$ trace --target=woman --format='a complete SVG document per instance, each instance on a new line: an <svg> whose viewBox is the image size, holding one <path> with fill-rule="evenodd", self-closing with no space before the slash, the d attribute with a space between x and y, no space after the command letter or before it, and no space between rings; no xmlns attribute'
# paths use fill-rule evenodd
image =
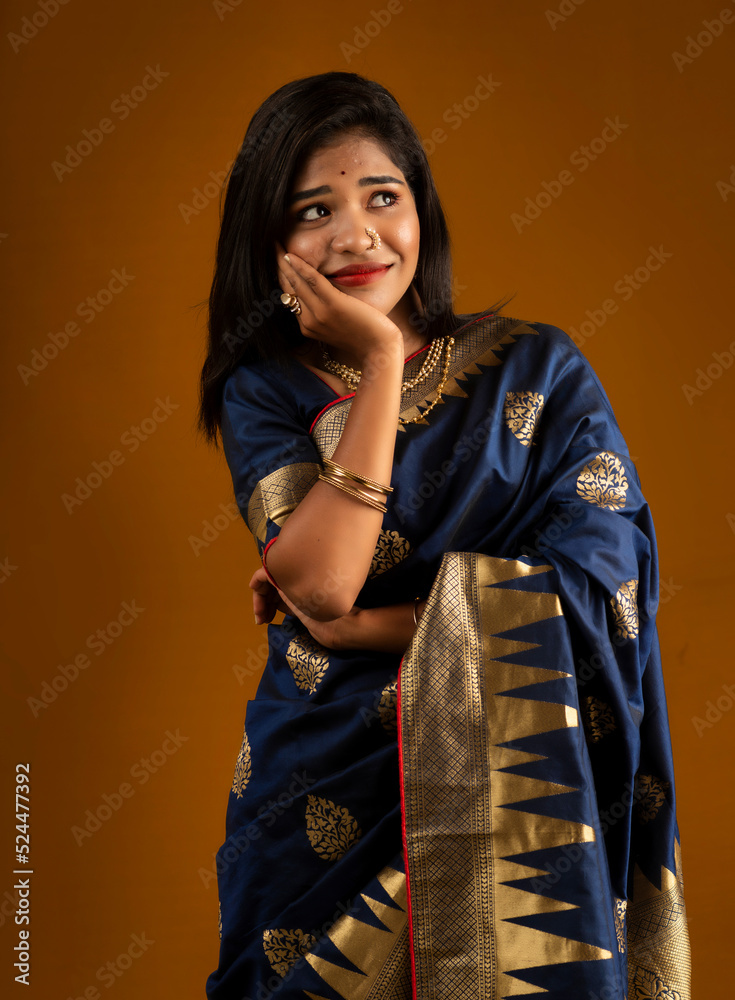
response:
<svg viewBox="0 0 735 1000"><path fill-rule="evenodd" d="M499 307L460 317L452 309L450 252L445 221L420 139L390 93L353 73L328 73L286 84L263 103L251 122L227 187L210 306L210 345L202 373L201 426L215 442L220 429L239 508L264 562L251 581L258 624L286 611L282 624L268 626L269 657L255 698L249 702L218 861L221 931L220 963L206 983L209 998L465 998L527 995L683 1000L691 995L670 742L655 623L658 583L654 530L635 470L602 388L585 359L561 329L502 316Z"/></svg>

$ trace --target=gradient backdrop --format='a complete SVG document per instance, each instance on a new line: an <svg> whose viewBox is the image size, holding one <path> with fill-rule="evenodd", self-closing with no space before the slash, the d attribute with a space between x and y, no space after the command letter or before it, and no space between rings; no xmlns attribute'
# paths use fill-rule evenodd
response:
<svg viewBox="0 0 735 1000"><path fill-rule="evenodd" d="M733 816L731 760L735 743L732 631L735 536L732 454L735 337L731 310L735 171L732 119L735 7L712 0L684 4L617 2L492 4L399 0L368 5L175 2L20 1L5 6L1 44L5 148L0 246L5 280L2 397L5 408L0 576L4 694L0 783L0 992L34 998L200 998L218 955L217 892L213 872L245 710L263 665L264 633L254 626L247 582L258 561L245 524L233 518L231 484L224 459L195 436L197 386L218 221L218 181L239 147L248 120L264 98L287 80L333 69L355 71L381 81L394 93L424 138L453 235L458 311L474 311L514 291L507 314L555 324L575 336L606 387L640 472L657 523L663 584L660 629L673 735L696 996L725 996L730 979ZM14 774L17 762L31 764L31 987L15 983Z"/></svg>

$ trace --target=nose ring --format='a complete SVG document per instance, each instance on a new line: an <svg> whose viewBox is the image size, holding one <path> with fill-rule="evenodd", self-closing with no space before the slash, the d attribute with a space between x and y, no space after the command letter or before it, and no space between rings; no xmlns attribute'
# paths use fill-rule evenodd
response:
<svg viewBox="0 0 735 1000"><path fill-rule="evenodd" d="M375 250L380 248L382 244L381 239L379 235L376 230L370 228L366 228L365 231L372 241L371 246L366 249L369 250Z"/></svg>

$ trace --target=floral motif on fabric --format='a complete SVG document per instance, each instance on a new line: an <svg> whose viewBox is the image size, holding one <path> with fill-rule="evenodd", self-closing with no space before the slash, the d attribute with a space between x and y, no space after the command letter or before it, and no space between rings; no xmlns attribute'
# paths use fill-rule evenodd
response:
<svg viewBox="0 0 735 1000"><path fill-rule="evenodd" d="M236 763L232 786L232 792L239 798L241 798L249 781L250 781L252 768L251 761L251 750L247 734L244 730L243 732L243 739Z"/></svg>
<svg viewBox="0 0 735 1000"><path fill-rule="evenodd" d="M378 538L369 573L370 578L376 577L406 559L411 551L411 544L395 530L381 530Z"/></svg>
<svg viewBox="0 0 735 1000"><path fill-rule="evenodd" d="M628 485L624 468L618 457L610 452L601 452L590 462L584 466L578 477L576 487L577 493L583 500L609 510L617 510L625 506Z"/></svg>
<svg viewBox="0 0 735 1000"><path fill-rule="evenodd" d="M667 986L664 980L647 970L638 968L633 983L633 994L631 1000L682 1000L679 992Z"/></svg>
<svg viewBox="0 0 735 1000"><path fill-rule="evenodd" d="M344 856L347 852L361 837L361 830L356 820L347 809L325 798L309 795L307 799L306 820L306 830L311 846L320 858L327 861L335 861Z"/></svg>
<svg viewBox="0 0 735 1000"><path fill-rule="evenodd" d="M615 622L617 636L621 638L635 638L639 633L639 616L637 600L638 590L638 580L634 579L622 583L616 594L610 600Z"/></svg>
<svg viewBox="0 0 735 1000"><path fill-rule="evenodd" d="M291 967L314 947L317 942L314 936L299 929L274 928L263 930L263 946L265 954L271 966L281 977L285 977Z"/></svg>
<svg viewBox="0 0 735 1000"><path fill-rule="evenodd" d="M316 691L318 685L322 680L329 666L329 659L326 649L318 643L311 636L303 635L295 638L291 641L286 652L286 659L292 671L295 683L300 690L312 694Z"/></svg>
<svg viewBox="0 0 735 1000"><path fill-rule="evenodd" d="M530 448L532 444L537 425L544 402L543 394L524 390L506 392L503 416L508 427L518 440L525 446Z"/></svg>
<svg viewBox="0 0 735 1000"><path fill-rule="evenodd" d="M398 700L397 685L397 679L386 685L381 694L378 710L383 727L388 732L393 733L397 731L397 704Z"/></svg>
<svg viewBox="0 0 735 1000"><path fill-rule="evenodd" d="M644 825L654 819L665 802L670 783L662 780L653 775L640 773L636 776L635 787L635 794L636 802L635 809L637 820Z"/></svg>
<svg viewBox="0 0 735 1000"><path fill-rule="evenodd" d="M619 953L624 954L626 951L626 929L625 924L627 904L627 900L616 898L614 915L617 941Z"/></svg>
<svg viewBox="0 0 735 1000"><path fill-rule="evenodd" d="M583 721L588 740L593 743L597 743L605 736L616 729L616 722L612 711L606 703L594 696L588 696L584 701Z"/></svg>

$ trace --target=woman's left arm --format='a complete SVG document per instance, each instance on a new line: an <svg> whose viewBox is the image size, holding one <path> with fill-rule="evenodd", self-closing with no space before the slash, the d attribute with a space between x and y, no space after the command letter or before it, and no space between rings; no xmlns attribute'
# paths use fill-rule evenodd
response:
<svg viewBox="0 0 735 1000"><path fill-rule="evenodd" d="M334 650L361 649L399 654L403 654L409 645L416 628L414 616L414 601L377 608L365 609L354 607L348 614L330 621L320 621L311 618L292 604L284 594L272 585L261 567L252 577L250 585L254 592L253 601L256 623L261 624L271 621L278 610L297 616L315 640L321 645ZM415 614L419 618L426 603L421 601L416 604Z"/></svg>

